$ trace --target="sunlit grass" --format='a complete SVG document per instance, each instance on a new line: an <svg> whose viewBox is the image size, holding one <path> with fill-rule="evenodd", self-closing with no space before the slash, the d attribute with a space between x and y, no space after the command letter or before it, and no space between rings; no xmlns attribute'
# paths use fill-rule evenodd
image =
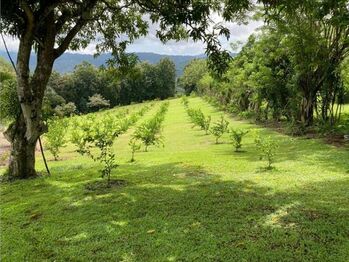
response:
<svg viewBox="0 0 349 262"><path fill-rule="evenodd" d="M259 159L251 132L243 140L243 152L236 154L227 134L220 140L224 143L216 145L213 137L193 127L179 99L170 100L170 106L164 122L165 147L151 147L147 153L142 151L136 153L136 163L130 163L131 154L128 144L133 128L120 137L114 145L119 166L112 174L112 178L125 180L126 184L119 187L94 191L85 189L85 185L100 179L98 164L76 153L74 148L70 143L62 150L61 161L56 161L47 153L52 176L1 185L1 261L8 261L167 261L349 261L349 152L347 148L340 149L317 140L290 137L241 121L230 119L230 126L245 129L259 129L263 135L271 135L280 144L273 170L265 170L266 162ZM201 108L205 114L211 114L214 122L222 114L199 98L190 98L190 106ZM151 117L162 102L157 102L143 119ZM44 172L44 168L39 154L37 160L38 171ZM133 105L130 110L136 110L142 105Z"/></svg>

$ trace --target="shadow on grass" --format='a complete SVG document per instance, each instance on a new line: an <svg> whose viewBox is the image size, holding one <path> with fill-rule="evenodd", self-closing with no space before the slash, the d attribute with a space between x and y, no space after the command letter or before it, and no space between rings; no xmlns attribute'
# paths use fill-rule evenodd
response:
<svg viewBox="0 0 349 262"><path fill-rule="evenodd" d="M300 140L292 141L288 139L282 139L279 143L279 147L275 152L275 163L280 163L286 161L302 162L308 165L319 166L324 169L336 172L347 172L349 165L348 158L349 160L349 150L343 149L340 150L327 145L324 145L315 140ZM258 153L254 144L252 143L246 143L242 146L245 152L242 154L233 154L235 153L233 149L217 149L214 153L218 155L230 155L234 158L253 162L260 161Z"/></svg>
<svg viewBox="0 0 349 262"><path fill-rule="evenodd" d="M251 181L236 182L230 181L220 181L214 174L208 174L199 166L192 166L177 162L162 165L144 166L140 164L122 166L113 177L127 180L128 184L122 187L96 192L87 191L84 186L90 177L86 169L81 171L80 177L54 177L29 181L19 181L9 185L1 191L2 205L2 238L11 239L22 244L9 247L13 242L3 242L3 257L12 258L16 254L30 260L52 259L69 260L76 258L86 260L179 261L272 261L344 261L348 254L347 250L349 231L348 225L349 209L349 180L323 182L293 191L275 193L268 188L259 186Z"/></svg>

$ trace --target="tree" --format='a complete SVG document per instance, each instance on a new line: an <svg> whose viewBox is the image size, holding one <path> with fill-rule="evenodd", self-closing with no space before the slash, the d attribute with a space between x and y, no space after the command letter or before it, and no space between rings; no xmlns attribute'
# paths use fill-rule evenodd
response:
<svg viewBox="0 0 349 262"><path fill-rule="evenodd" d="M157 91L156 97L159 97L161 99L165 99L171 97L175 95L176 77L176 68L174 62L168 58L164 58L159 61L160 62L156 65L158 82Z"/></svg>
<svg viewBox="0 0 349 262"><path fill-rule="evenodd" d="M104 98L99 94L94 94L93 96L89 97L89 103L88 101L87 106L93 110L99 110L103 108L108 108L110 106L110 102Z"/></svg>
<svg viewBox="0 0 349 262"><path fill-rule="evenodd" d="M329 0L316 1L310 0L298 0L290 2L286 1L280 6L274 8L269 12L268 17L276 26L278 30L286 35L286 39L291 55L295 70L294 80L298 90L302 96L302 100L299 109L299 119L306 127L313 123L315 109L319 109L319 114L324 122L328 122L333 125L336 117L333 109L335 104L339 102L339 98L343 96L343 87L340 80L340 65L348 54L349 50L349 23L348 18L349 14L348 1L344 0L333 1Z"/></svg>
<svg viewBox="0 0 349 262"><path fill-rule="evenodd" d="M219 120L213 123L213 125L210 129L210 133L215 136L215 143L218 144L219 142L219 138L222 137L223 134L228 131L228 127L229 123L228 121L224 119L223 114Z"/></svg>
<svg viewBox="0 0 349 262"><path fill-rule="evenodd" d="M69 116L70 116L76 113L77 110L75 104L72 102L70 102L62 105L58 105L54 110L54 114L60 117Z"/></svg>
<svg viewBox="0 0 349 262"><path fill-rule="evenodd" d="M239 151L242 146L242 140L244 136L249 132L239 129L231 129L230 132L230 137L232 140L233 144L235 148L235 152L239 152Z"/></svg>
<svg viewBox="0 0 349 262"><path fill-rule="evenodd" d="M345 94L344 92L344 103L349 103L349 57L343 62L342 66L342 70L341 70L343 82Z"/></svg>
<svg viewBox="0 0 349 262"><path fill-rule="evenodd" d="M184 71L182 76L179 80L179 85L184 89L186 94L189 95L192 91L197 91L198 87L198 84L203 75L208 72L208 68L207 65L206 60L202 59L195 59L189 62L189 64L185 66Z"/></svg>
<svg viewBox="0 0 349 262"><path fill-rule="evenodd" d="M60 149L60 148L65 146L66 140L67 139L65 139L68 127L68 123L67 119L66 119L53 118L48 121L48 127L49 131L45 134L45 144L46 148L50 151L53 156L55 161L57 161L59 157Z"/></svg>

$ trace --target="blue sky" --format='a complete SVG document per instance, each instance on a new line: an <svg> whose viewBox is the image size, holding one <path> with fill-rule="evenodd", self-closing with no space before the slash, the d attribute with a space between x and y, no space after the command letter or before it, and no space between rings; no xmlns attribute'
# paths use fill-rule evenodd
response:
<svg viewBox="0 0 349 262"><path fill-rule="evenodd" d="M156 37L156 25L151 25L147 36L136 40L135 42L128 47L128 52L151 52L161 54L184 55L195 55L204 53L204 49L205 45L201 42L185 41L178 41L180 42L171 41L165 44L161 43ZM246 25L239 25L232 23L225 25L230 29L231 37L229 41L225 39L221 39L221 42L224 48L231 51L229 43L233 41L238 41L245 42L250 34L252 34L258 28L263 24L257 21L252 21ZM18 40L14 39L10 37L5 37L8 47L12 51L17 51L18 45ZM90 44L86 49L77 51L78 53L93 54L95 49L94 44ZM4 46L1 40L0 46L0 50L4 50Z"/></svg>

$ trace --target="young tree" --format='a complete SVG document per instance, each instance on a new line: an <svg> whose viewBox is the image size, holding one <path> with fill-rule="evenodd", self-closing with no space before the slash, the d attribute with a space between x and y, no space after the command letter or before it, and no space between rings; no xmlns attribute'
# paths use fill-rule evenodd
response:
<svg viewBox="0 0 349 262"><path fill-rule="evenodd" d="M137 151L141 149L141 144L136 141L135 139L131 139L129 142L129 145L131 149L131 158L130 162L134 162L135 160L134 156L136 152Z"/></svg>
<svg viewBox="0 0 349 262"><path fill-rule="evenodd" d="M239 129L231 129L230 132L230 136L233 142L233 144L235 148L235 152L239 152L239 151L242 146L242 140L244 136L249 132Z"/></svg>
<svg viewBox="0 0 349 262"><path fill-rule="evenodd" d="M225 120L223 116L221 116L220 120L214 123L212 127L210 129L210 133L215 136L216 139L215 142L217 144L219 143L219 139L226 131L227 133L229 122Z"/></svg>
<svg viewBox="0 0 349 262"><path fill-rule="evenodd" d="M66 134L68 126L68 121L65 119L53 118L48 120L48 131L45 135L45 144L46 148L50 151L53 156L55 161L57 161L59 157L60 149L65 146L66 140Z"/></svg>
<svg viewBox="0 0 349 262"><path fill-rule="evenodd" d="M15 73L10 64L6 62L3 58L0 57L0 122L6 122L10 121L18 115L20 108L19 110L18 100L16 92L16 82Z"/></svg>

